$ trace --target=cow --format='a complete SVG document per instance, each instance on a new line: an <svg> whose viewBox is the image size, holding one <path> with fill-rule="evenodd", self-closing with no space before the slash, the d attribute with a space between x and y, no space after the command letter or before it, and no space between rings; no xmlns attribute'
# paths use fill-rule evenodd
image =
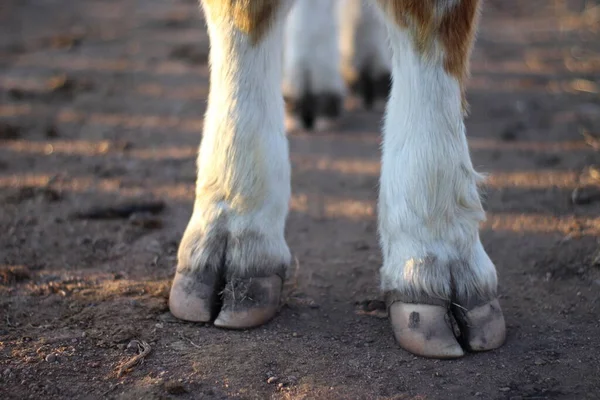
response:
<svg viewBox="0 0 600 400"><path fill-rule="evenodd" d="M383 260L379 275L393 332L399 346L416 355L435 358L459 358L467 352L487 351L501 346L505 339L505 324L497 293L497 273L479 238L479 224L485 217L478 188L483 177L473 169L465 134L464 117L468 109L465 93L470 54L476 32L481 1L475 0L350 0L262 0L201 0L210 39L210 90L198 160L194 209L179 246L177 268L170 291L169 306L173 316L188 321L211 322L222 329L249 329L266 323L276 315L291 254L283 234L291 196L289 151L284 121L286 106L309 129L319 117L337 117L348 82L359 85L368 106L391 72L392 80L383 126L382 161L378 203L378 228Z"/></svg>

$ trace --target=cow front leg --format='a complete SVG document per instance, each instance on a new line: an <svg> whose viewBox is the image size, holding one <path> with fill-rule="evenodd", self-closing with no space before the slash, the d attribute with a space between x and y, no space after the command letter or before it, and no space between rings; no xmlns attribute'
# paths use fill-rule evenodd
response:
<svg viewBox="0 0 600 400"><path fill-rule="evenodd" d="M391 86L391 53L384 25L380 14L374 5L369 0L338 0L338 13L340 28L339 42L341 59L341 68L342 74L349 88L361 96L365 107L370 110L377 100L387 100Z"/></svg>
<svg viewBox="0 0 600 400"><path fill-rule="evenodd" d="M265 323L276 314L286 268L290 262L290 253L284 237L284 227L290 199L290 169L288 145L284 129L284 106L281 93L282 47L285 16L292 4L291 0L238 1L222 0L202 0L210 37L210 91L202 140L199 151L195 201L193 213L179 247L177 271L172 285L169 302L171 313L184 320L207 322L213 320L216 326L227 328L248 328Z"/></svg>
<svg viewBox="0 0 600 400"><path fill-rule="evenodd" d="M497 298L497 279L495 267L481 244L478 231L479 223L485 218L478 192L480 177L473 168L468 149L463 118L465 108L464 83L468 69L467 63L476 25L478 0L435 0L418 2L378 0L383 10L393 52L393 85L385 121L379 206L379 228L384 261L381 271L382 287L386 294L390 319L397 340L403 348L418 355L443 358L461 357L465 350L478 351L493 349L501 345L505 338L505 323Z"/></svg>
<svg viewBox="0 0 600 400"><path fill-rule="evenodd" d="M345 84L340 71L340 59L338 43L338 25L336 17L336 0L303 0L295 3L287 21L285 35L283 91L289 116L294 126L300 124L307 129L313 129L318 121L329 122L341 115L345 90Z"/></svg>

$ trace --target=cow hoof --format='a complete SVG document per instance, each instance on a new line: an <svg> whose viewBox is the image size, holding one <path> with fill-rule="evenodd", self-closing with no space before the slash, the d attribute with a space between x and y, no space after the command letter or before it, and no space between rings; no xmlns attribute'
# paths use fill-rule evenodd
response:
<svg viewBox="0 0 600 400"><path fill-rule="evenodd" d="M418 356L448 359L463 357L465 353L454 335L451 318L447 307L436 305L404 303L397 301L389 305L389 315L395 337L402 348Z"/></svg>
<svg viewBox="0 0 600 400"><path fill-rule="evenodd" d="M179 319L196 322L208 322L212 320L218 311L220 300L218 294L223 285L223 281L218 273L209 269L206 269L201 272L196 271L186 272L177 272L172 285L169 298L169 307L172 314Z"/></svg>
<svg viewBox="0 0 600 400"><path fill-rule="evenodd" d="M387 100L388 97L391 90L392 78L390 73L385 73L375 76L369 70L363 69L355 80L354 82L348 82L351 91L359 95L362 99L364 107L368 110L373 110L376 100Z"/></svg>
<svg viewBox="0 0 600 400"><path fill-rule="evenodd" d="M255 327L264 324L273 318L278 311L283 282L279 275L273 275L268 277L258 277L238 279L234 278L228 281L223 292L223 304L220 312L213 325L221 328L238 329L245 329Z"/></svg>
<svg viewBox="0 0 600 400"><path fill-rule="evenodd" d="M504 318L498 299L494 300L468 310L459 306L454 306L453 312L460 328L463 345L470 351L485 351L494 349L499 347L504 343L506 336L506 331Z"/></svg>
<svg viewBox="0 0 600 400"><path fill-rule="evenodd" d="M299 119L304 129L309 130L313 130L319 117L328 120L335 120L341 115L343 106L343 98L340 94L330 93L313 94L305 91L298 99L287 96L285 97L286 111L289 115Z"/></svg>
<svg viewBox="0 0 600 400"><path fill-rule="evenodd" d="M244 329L255 327L264 324L273 318L278 310L283 280L278 274L267 277L231 278L226 281L215 272L206 269L202 272L177 272L172 285L169 300L169 307L172 314L179 319L195 322L209 322L214 320L214 325L221 328Z"/></svg>

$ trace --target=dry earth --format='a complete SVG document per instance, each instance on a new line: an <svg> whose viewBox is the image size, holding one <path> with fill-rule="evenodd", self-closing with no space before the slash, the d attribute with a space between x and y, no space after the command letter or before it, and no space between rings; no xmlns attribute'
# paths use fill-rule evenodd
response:
<svg viewBox="0 0 600 400"><path fill-rule="evenodd" d="M376 205L381 112L352 111L331 132L290 134L294 197L286 235L297 262L280 316L264 327L249 331L231 332L172 319L166 305L177 245L192 209L195 150L200 139L207 92L207 38L201 14L193 0L1 0L0 21L0 398L5 399L181 399L273 398L282 399L600 399L600 168L600 143L594 136L600 134L600 7L597 1L487 0L472 66L468 135L476 168L489 174L485 203L489 217L482 230L483 242L499 269L501 298L508 324L508 342L496 351L453 361L437 361L414 357L397 346L377 301L378 268L381 262L376 235ZM152 349L142 362L118 377L118 369L146 344ZM126 205L110 215L98 208Z"/></svg>

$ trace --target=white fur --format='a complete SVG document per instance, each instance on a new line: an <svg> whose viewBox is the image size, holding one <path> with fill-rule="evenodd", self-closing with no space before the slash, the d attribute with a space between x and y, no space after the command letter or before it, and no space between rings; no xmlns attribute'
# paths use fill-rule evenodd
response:
<svg viewBox="0 0 600 400"><path fill-rule="evenodd" d="M391 55L384 25L376 6L367 0L338 0L338 13L340 28L339 42L341 57L341 71L348 81L356 79L361 70L368 70L375 77L391 72Z"/></svg>
<svg viewBox="0 0 600 400"><path fill-rule="evenodd" d="M455 78L447 74L443 67L443 52L439 48L427 57L423 57L416 52L408 32L399 28L396 23L385 18L393 52L392 64L394 81L385 119L379 209L380 238L384 257L381 273L383 289L423 293L447 300L452 297L452 278L459 278L454 283L457 294L467 296L496 290L495 268L480 243L478 227L484 216L477 188L480 177L474 170L469 155L462 115L460 86Z"/></svg>
<svg viewBox="0 0 600 400"><path fill-rule="evenodd" d="M202 141L198 158L198 174L194 212L185 234L188 239L192 267L207 265L217 249L213 248L219 241L216 237L225 233L228 238L226 260L229 268L238 268L242 273L251 268L276 268L289 264L291 256L284 238L284 227L290 199L290 168L288 144L283 125L284 109L281 93L282 52L285 15L292 4L292 0L283 0L271 30L255 45L248 36L237 31L230 22L211 18L209 7L204 6L211 40L210 58L211 70L210 79L211 83Z"/></svg>
<svg viewBox="0 0 600 400"><path fill-rule="evenodd" d="M285 53L283 91L285 95L294 98L300 98L304 93L319 94L325 93L343 95L345 94L345 85L340 72L340 65L338 41L338 26L335 11L336 0L302 0L296 2L287 20L285 35Z"/></svg>
<svg viewBox="0 0 600 400"><path fill-rule="evenodd" d="M287 141L284 134L281 88L282 69L287 95L298 96L307 89L314 93L325 92L343 93L343 84L339 71L339 58L333 0L300 0L288 20L285 64L281 65L285 15L293 0L284 0L272 28L258 44L252 44L250 38L234 29L231 23L207 18L211 41L211 87L202 143L199 151L197 190L194 212L184 237L183 253L188 251L194 267L209 264L220 235L227 234L227 265L245 272L254 267L276 267L290 262L290 254L283 235L290 196L290 167ZM385 121L379 211L380 238L384 256L381 272L383 289L418 292L449 300L454 289L460 297L496 290L496 270L479 241L478 225L485 218L477 189L480 177L474 170L470 159L462 116L460 87L456 79L444 72L441 48L424 57L414 51L412 39L390 19L384 18L391 41L394 83ZM366 34L362 47L372 45L368 50L378 52L382 42ZM354 64L360 52L356 46L356 26L350 21L355 37L351 44ZM365 4L354 3L355 11L360 7L362 25L368 26Z"/></svg>

